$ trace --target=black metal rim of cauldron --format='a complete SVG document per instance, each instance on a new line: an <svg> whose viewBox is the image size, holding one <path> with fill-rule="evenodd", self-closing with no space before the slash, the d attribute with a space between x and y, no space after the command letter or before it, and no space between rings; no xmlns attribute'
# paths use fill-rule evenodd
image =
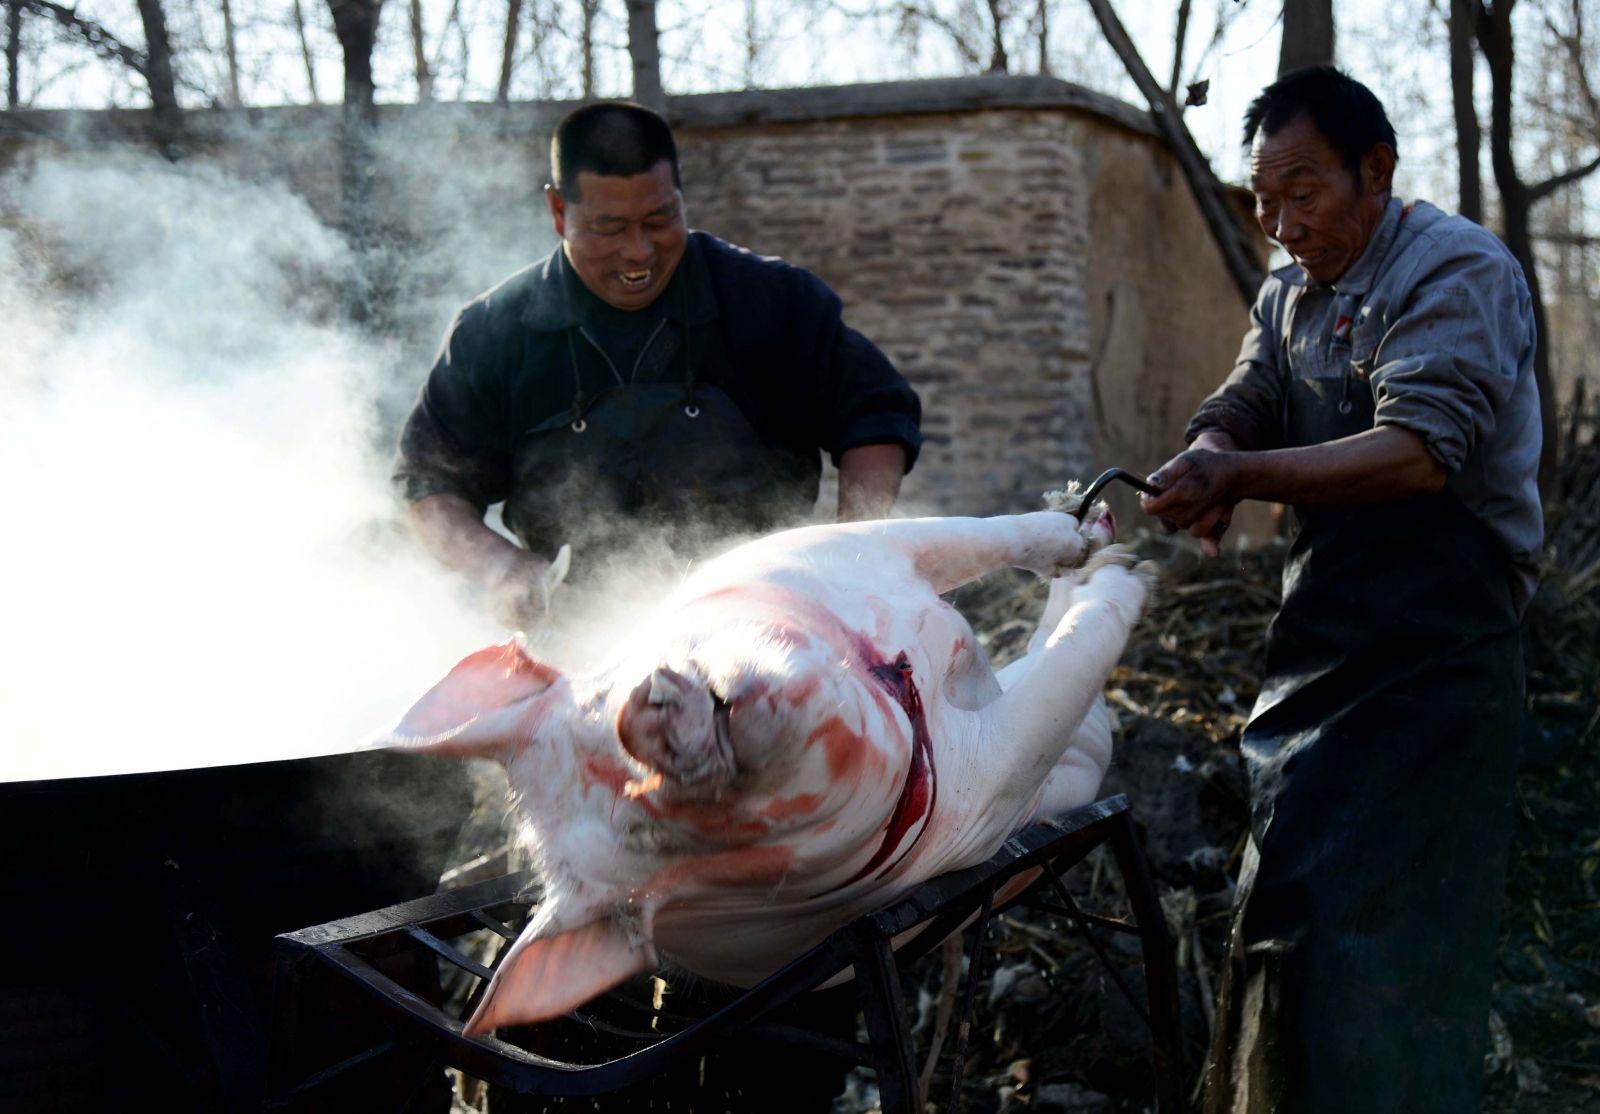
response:
<svg viewBox="0 0 1600 1114"><path fill-rule="evenodd" d="M472 801L463 764L383 750L275 762L0 784L0 835L7 850L5 914L0 920L0 1031L0 1106L9 1109L235 1109L259 1107L265 1077L273 939L282 932L433 892Z"/></svg>

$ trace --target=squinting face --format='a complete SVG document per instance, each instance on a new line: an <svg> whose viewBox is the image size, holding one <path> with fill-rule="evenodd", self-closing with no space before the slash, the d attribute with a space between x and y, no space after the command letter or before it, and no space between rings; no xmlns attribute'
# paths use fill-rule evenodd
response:
<svg viewBox="0 0 1600 1114"><path fill-rule="evenodd" d="M1252 189L1255 195L1257 220L1267 237L1281 245L1314 283L1335 282L1360 256L1381 219L1391 186L1393 156L1386 144L1376 146L1361 160L1361 178L1358 182L1307 114L1299 116L1270 136L1259 130L1251 148Z"/></svg>
<svg viewBox="0 0 1600 1114"><path fill-rule="evenodd" d="M608 304L626 311L639 310L653 303L666 286L684 254L688 235L682 194L674 183L671 164L664 159L647 172L627 177L602 176L586 171L578 173L576 199L564 199L552 187L545 190L555 230L563 240L565 254L588 289Z"/></svg>

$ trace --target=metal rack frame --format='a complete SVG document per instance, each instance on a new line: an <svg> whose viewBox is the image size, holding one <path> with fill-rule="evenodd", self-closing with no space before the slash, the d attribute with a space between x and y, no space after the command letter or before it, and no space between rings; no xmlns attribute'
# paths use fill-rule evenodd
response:
<svg viewBox="0 0 1600 1114"><path fill-rule="evenodd" d="M632 1030L586 1017L581 1009L570 1015L638 1047L603 1063L581 1064L550 1059L489 1036L464 1036L461 1020L440 1008L434 988L404 986L391 975L395 959L430 952L478 982L462 1014L469 1015L494 972L452 944L459 936L486 929L505 939L494 961L497 965L533 902L519 894L534 881L530 874L516 874L281 936L277 940L268 1109L310 1109L328 1084L380 1062L451 1066L476 1078L529 1095L587 1096L619 1090L703 1054L732 1032L817 1048L875 1071L885 1114L918 1110L918 1075L900 975L907 965L974 920L959 1008L962 1021L970 1021L989 917L1019 903L1071 918L1151 1031L1156 1104L1163 1114L1181 1109L1181 1059L1176 974L1170 936L1135 835L1127 798L1118 794L1015 834L988 862L931 880L895 904L852 921L766 979L703 1017L676 1017L677 1031ZM300 1033L302 1010L318 1008L314 980L330 978L358 987L383 1020L384 1036L333 1062L310 1068L327 1049L308 1048ZM760 1025L763 1016L852 967L869 1038L865 1045L786 1026ZM1134 919L1124 920L1081 911L1062 882L1062 875L1102 844L1111 846ZM1143 1003L1117 972L1094 929L1135 936L1142 946L1146 991ZM958 1109L966 1024L955 1048L951 1109ZM921 926L922 931L896 951L892 941Z"/></svg>

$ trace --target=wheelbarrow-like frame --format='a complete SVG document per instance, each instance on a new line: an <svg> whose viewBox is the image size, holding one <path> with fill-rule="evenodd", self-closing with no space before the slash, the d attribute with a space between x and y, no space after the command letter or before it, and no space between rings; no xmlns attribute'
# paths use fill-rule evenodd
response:
<svg viewBox="0 0 1600 1114"><path fill-rule="evenodd" d="M464 1036L461 1020L387 974L400 953L432 953L479 981L462 1014L469 1015L494 973L451 943L457 937L487 928L505 939L494 962L503 957L533 902L520 894L535 881L529 873L516 874L277 937L268 1109L306 1109L328 1084L381 1060L455 1068L490 1083L532 1095L586 1096L616 1091L701 1055L732 1033L808 1045L875 1071L884 1114L918 1111L918 1075L901 980L906 965L976 919L959 1007L961 1019L949 1109L959 1109L962 1064L987 923L992 915L1019 903L1071 918L1152 1033L1156 1109L1169 1114L1180 1110L1182 1073L1176 974L1170 936L1135 837L1127 797L1117 795L1028 828L1009 839L986 863L931 880L888 908L859 917L751 989L701 1018L684 1018L677 1032L626 1029L588 1018L581 1009L570 1016L640 1045L635 1051L603 1063L577 1064L549 1059L489 1036ZM389 1036L318 1070L305 1070L320 1051L297 1040L301 1010L317 1008L312 980L331 974L361 988L382 1015ZM776 1008L824 983L852 967L869 1038L866 1044L759 1021ZM1080 910L1062 882L1062 874L1105 843L1111 847L1134 917L1130 922ZM1142 945L1147 1001L1139 1003L1090 927L1136 936ZM922 930L896 951L892 941L921 925Z"/></svg>

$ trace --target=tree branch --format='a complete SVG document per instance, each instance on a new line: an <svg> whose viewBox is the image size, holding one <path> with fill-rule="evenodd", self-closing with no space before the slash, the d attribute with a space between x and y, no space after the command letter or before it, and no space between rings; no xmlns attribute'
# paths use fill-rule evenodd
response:
<svg viewBox="0 0 1600 1114"><path fill-rule="evenodd" d="M1111 0L1088 0L1108 44L1115 51L1149 105L1152 120L1178 162L1203 217L1246 306L1252 305L1265 276L1252 243L1231 208L1223 187L1182 121L1182 115L1149 71L1113 8Z"/></svg>
<svg viewBox="0 0 1600 1114"><path fill-rule="evenodd" d="M148 58L144 53L126 45L95 21L78 15L76 10L47 0L18 0L21 7L38 15L53 19L66 30L79 38L102 58L123 63L148 81Z"/></svg>
<svg viewBox="0 0 1600 1114"><path fill-rule="evenodd" d="M1562 187L1582 179L1600 168L1600 154L1593 159L1580 166L1552 176L1527 188L1528 199L1530 204L1540 201Z"/></svg>

